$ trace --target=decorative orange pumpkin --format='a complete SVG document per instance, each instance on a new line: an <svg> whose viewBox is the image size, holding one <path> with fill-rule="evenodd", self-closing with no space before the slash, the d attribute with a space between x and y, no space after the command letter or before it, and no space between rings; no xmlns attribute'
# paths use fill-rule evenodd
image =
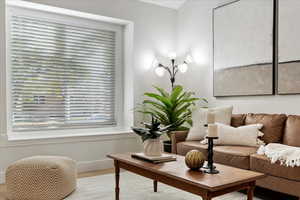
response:
<svg viewBox="0 0 300 200"><path fill-rule="evenodd" d="M185 162L188 167L192 170L199 170L204 164L205 160L205 156L200 151L196 150L192 150L188 152L185 157Z"/></svg>

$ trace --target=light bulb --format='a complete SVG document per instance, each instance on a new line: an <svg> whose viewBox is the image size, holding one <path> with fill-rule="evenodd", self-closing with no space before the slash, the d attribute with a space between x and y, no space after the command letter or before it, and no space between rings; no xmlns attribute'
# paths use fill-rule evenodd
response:
<svg viewBox="0 0 300 200"><path fill-rule="evenodd" d="M188 69L188 65L185 63L182 64L178 66L178 67L181 73L185 73Z"/></svg>
<svg viewBox="0 0 300 200"><path fill-rule="evenodd" d="M189 64L193 62L193 59L191 55L189 53L186 57L185 61L187 61L185 62Z"/></svg>
<svg viewBox="0 0 300 200"><path fill-rule="evenodd" d="M177 56L175 52L170 52L168 56L170 59L176 59L176 55Z"/></svg>
<svg viewBox="0 0 300 200"><path fill-rule="evenodd" d="M165 73L165 69L161 67L156 67L155 72L157 75L157 76L162 77L163 77Z"/></svg>
<svg viewBox="0 0 300 200"><path fill-rule="evenodd" d="M154 57L152 64L152 65L154 68L158 67L159 63L157 59L155 58Z"/></svg>

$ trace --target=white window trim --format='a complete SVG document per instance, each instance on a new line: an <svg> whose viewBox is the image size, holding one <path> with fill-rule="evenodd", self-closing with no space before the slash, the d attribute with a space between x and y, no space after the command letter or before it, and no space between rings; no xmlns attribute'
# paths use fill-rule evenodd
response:
<svg viewBox="0 0 300 200"><path fill-rule="evenodd" d="M133 53L133 42L134 26L133 22L125 20L103 16L77 11L34 3L16 0L7 1L7 6L10 7L22 8L57 14L75 17L113 24L123 26L123 71L122 79L123 83L123 91L122 106L121 104L122 110L118 127L112 128L79 129L62 130L25 132L23 133L15 133L12 131L10 98L11 94L10 85L10 70L9 53L7 53L6 68L7 73L5 77L8 77L6 81L7 85L6 95L7 103L6 107L7 109L7 137L9 141L20 140L44 139L66 137L93 136L106 135L127 134L133 124L134 117L133 116L133 109L134 105L133 100L133 71L132 67ZM6 27L8 29L9 24L7 22ZM8 50L9 41L6 44ZM6 34L10 34L8 30Z"/></svg>

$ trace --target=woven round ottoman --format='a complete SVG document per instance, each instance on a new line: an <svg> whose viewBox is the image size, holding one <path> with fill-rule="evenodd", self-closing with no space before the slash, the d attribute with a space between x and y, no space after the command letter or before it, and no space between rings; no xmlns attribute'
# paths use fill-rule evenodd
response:
<svg viewBox="0 0 300 200"><path fill-rule="evenodd" d="M31 157L20 160L12 164L6 171L6 181L8 196L10 200L59 200L63 199L70 194L76 189L76 179L77 177L76 162L70 158L53 156L34 156L36 157Z"/></svg>

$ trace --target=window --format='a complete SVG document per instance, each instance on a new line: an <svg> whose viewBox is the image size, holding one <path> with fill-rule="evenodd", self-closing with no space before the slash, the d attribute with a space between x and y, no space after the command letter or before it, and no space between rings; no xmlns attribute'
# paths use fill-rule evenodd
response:
<svg viewBox="0 0 300 200"><path fill-rule="evenodd" d="M9 45L10 51L9 56L11 80L10 86L12 132L75 128L96 128L117 126L118 122L120 106L119 102L122 97L120 72L120 63L121 27L116 27L100 23L100 26L91 20L81 21L77 18L68 17L68 21L62 16L45 14L43 15L39 12L12 10L9 18L10 34ZM73 23L77 20L81 23Z"/></svg>

